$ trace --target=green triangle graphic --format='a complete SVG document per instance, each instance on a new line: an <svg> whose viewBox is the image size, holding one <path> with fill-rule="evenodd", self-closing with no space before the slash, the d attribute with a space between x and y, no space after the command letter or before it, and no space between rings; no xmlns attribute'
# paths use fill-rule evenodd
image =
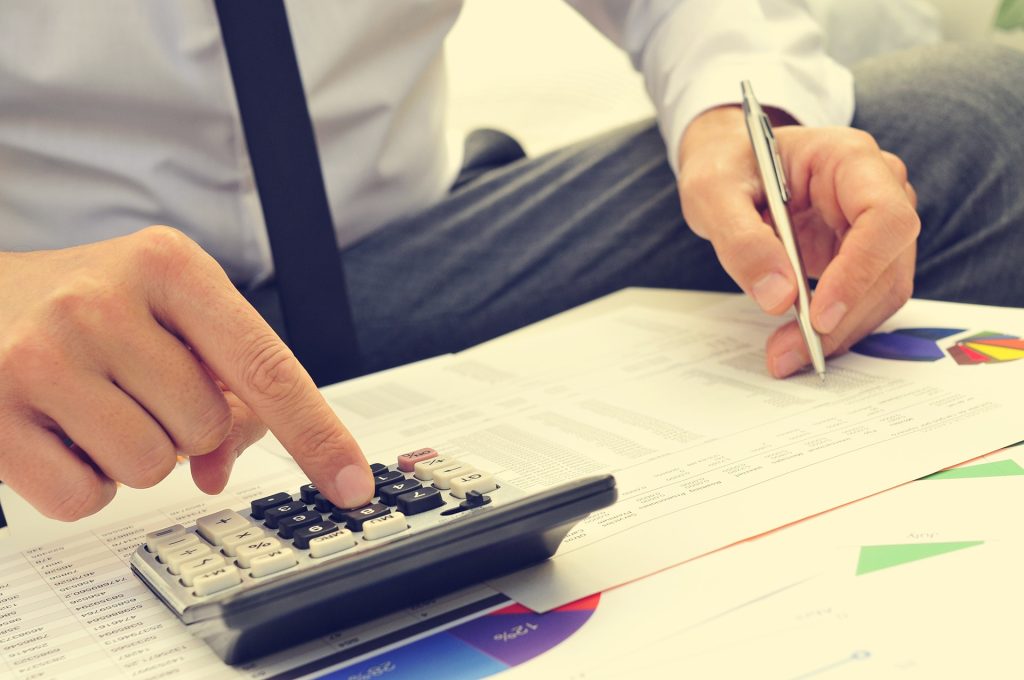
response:
<svg viewBox="0 0 1024 680"><path fill-rule="evenodd" d="M946 470L935 473L922 478L924 480L940 480L974 478L1014 476L1024 475L1024 469L1015 460L1002 460Z"/></svg>
<svg viewBox="0 0 1024 680"><path fill-rule="evenodd" d="M959 542L948 542L862 546L856 572L857 576L899 565L983 544L985 541L961 541Z"/></svg>

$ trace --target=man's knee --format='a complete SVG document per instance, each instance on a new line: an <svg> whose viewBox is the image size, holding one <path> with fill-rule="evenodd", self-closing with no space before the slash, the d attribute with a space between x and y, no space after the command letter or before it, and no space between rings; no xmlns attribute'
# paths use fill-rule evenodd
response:
<svg viewBox="0 0 1024 680"><path fill-rule="evenodd" d="M986 43L949 43L885 55L864 61L854 68L857 108L853 125L873 133L884 148L896 150L905 145L910 147L909 153L979 153L995 147L1003 151L1024 149L1024 136L1020 135L1020 121L1024 115L1024 52Z"/></svg>

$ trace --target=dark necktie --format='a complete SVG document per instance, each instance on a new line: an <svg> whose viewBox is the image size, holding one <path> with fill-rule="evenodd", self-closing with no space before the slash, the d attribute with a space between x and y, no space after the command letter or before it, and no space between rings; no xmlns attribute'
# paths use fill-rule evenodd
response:
<svg viewBox="0 0 1024 680"><path fill-rule="evenodd" d="M360 360L346 286L312 126L283 0L215 0L245 135L269 237L289 346L320 386L360 374Z"/></svg>

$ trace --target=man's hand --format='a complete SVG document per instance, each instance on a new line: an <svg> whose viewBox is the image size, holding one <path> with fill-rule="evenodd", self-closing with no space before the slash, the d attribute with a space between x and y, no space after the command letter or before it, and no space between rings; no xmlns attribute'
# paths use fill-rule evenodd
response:
<svg viewBox="0 0 1024 680"><path fill-rule="evenodd" d="M353 508L369 500L373 490L371 473L357 444L326 403L292 353L234 287L218 264L183 234L167 227L152 227L126 237L59 251L0 254L0 478L47 516L70 521L96 512L113 498L117 481L136 488L153 486L173 469L178 454L189 456L195 483L208 494L222 491L236 456L265 433L268 426L322 491L336 504Z"/></svg>
<svg viewBox="0 0 1024 680"><path fill-rule="evenodd" d="M818 280L811 304L811 322L821 336L825 354L842 353L899 309L911 297L919 221L915 209L916 197L903 163L893 154L881 150L869 134L849 128L804 128L789 125L775 130L792 197L789 207L797 241L807 275ZM796 297L795 277L769 219L758 170L740 108L723 107L706 111L688 127L680 146L679 188L685 219L695 234L710 240L723 267L744 291L753 297L764 311L777 315L789 311ZM784 377L809 364L809 354L795 320L779 328L767 342L767 367L775 377Z"/></svg>

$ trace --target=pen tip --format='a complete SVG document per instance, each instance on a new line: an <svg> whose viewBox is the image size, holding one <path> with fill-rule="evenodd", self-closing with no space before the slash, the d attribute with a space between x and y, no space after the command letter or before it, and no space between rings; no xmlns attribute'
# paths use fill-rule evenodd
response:
<svg viewBox="0 0 1024 680"><path fill-rule="evenodd" d="M825 380L825 372L823 371L819 371L818 374L822 382L826 381Z"/></svg>

